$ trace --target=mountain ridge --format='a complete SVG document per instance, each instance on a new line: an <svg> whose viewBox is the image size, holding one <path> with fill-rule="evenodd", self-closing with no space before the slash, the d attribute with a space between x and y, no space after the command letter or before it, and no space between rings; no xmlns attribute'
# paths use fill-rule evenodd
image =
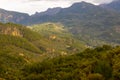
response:
<svg viewBox="0 0 120 80"><path fill-rule="evenodd" d="M79 35L81 39L82 38L86 37L87 38L86 36L92 37L93 41L92 39L93 42L95 38L99 40L114 42L113 38L108 36L112 36L114 35L117 33L113 30L110 29L114 29L114 26L118 26L119 29L120 21L119 22L120 18L120 14L116 12L102 8L102 7L91 4L89 3L83 2L81 3L76 3L74 4L70 7L61 9L61 11L57 14L53 16L46 15L39 17L30 19L32 20L31 23L32 23L36 22L35 23L52 22L59 22L66 26L69 30L72 33L76 35ZM118 45L119 43L119 38L118 36L116 37L115 38L115 44L118 40ZM99 42L98 40L97 44ZM105 34L107 33L108 35ZM107 36L102 36L105 35ZM117 34L119 35L119 33ZM111 35L112 33L113 35ZM89 37L88 39L90 39Z"/></svg>
<svg viewBox="0 0 120 80"><path fill-rule="evenodd" d="M112 43L119 44L119 34L117 30L116 32L116 28L119 29L120 21L120 14L117 12L110 10L104 8L96 5L94 5L90 3L84 2L79 2L81 3L76 3L71 6L67 8L58 8L48 9L46 12L38 13L34 15L27 17L27 19L23 19L21 23L21 20L20 23L26 25L30 25L42 23L48 22L59 23L63 24L67 29L68 27L69 32L75 35L77 35L78 38L80 38L84 39L82 40L87 42L86 39L90 39L90 42L94 41L93 42L98 43L100 42L99 40ZM56 13L53 15L54 10ZM49 15L49 12L53 12L51 13ZM98 41L96 42L96 38ZM115 40L112 39L115 38ZM117 33L117 37L116 35Z"/></svg>
<svg viewBox="0 0 120 80"><path fill-rule="evenodd" d="M0 9L0 22L4 22L5 23L10 22L22 24L26 19L29 19L27 18L31 16L27 15L29 14L17 12L13 11L9 11L2 9Z"/></svg>
<svg viewBox="0 0 120 80"><path fill-rule="evenodd" d="M108 4L101 4L100 6L104 8L118 12L120 12L120 1L119 0L115 0L110 3Z"/></svg>
<svg viewBox="0 0 120 80"><path fill-rule="evenodd" d="M31 16L37 15L35 16L37 16L50 15L51 15L51 16L56 14L60 12L59 11L63 8L59 7L54 7L56 8L48 8L46 11L42 12L37 12Z"/></svg>

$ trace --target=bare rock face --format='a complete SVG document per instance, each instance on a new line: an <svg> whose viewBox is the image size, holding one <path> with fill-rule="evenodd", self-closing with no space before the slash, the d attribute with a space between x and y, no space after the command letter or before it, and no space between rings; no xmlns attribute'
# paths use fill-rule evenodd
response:
<svg viewBox="0 0 120 80"><path fill-rule="evenodd" d="M4 28L1 32L3 34L15 36L22 37L23 35L22 34L16 27L12 28L10 27L6 27L8 28Z"/></svg>
<svg viewBox="0 0 120 80"><path fill-rule="evenodd" d="M51 35L50 37L49 35L49 39L55 40L57 37L55 35Z"/></svg>

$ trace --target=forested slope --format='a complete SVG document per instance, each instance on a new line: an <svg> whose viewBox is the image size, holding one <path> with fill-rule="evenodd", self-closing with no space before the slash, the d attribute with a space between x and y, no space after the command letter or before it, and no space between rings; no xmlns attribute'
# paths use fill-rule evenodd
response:
<svg viewBox="0 0 120 80"><path fill-rule="evenodd" d="M113 47L105 45L104 46L95 48L96 49L87 49L84 51L80 53L69 56L64 56L55 58L51 60L46 60L41 63L36 63L30 64L25 66L23 70L24 74L24 79L27 80L61 80L119 80L120 78L120 71L119 73L120 67L119 68L120 61L119 63L120 57L120 47Z"/></svg>
<svg viewBox="0 0 120 80"><path fill-rule="evenodd" d="M58 39L55 39L53 35L55 34L50 35L52 34L47 33L48 30L48 32L50 31L51 33L55 31L53 27L53 31L49 30L49 27L43 28L47 34L46 34L43 32L41 33L24 26L16 24L10 23L5 23L7 24L0 23L0 79L3 78L6 80L13 80L20 79L22 78L21 71L22 73L21 69L22 69L24 65L39 61L40 62L44 60L53 58L57 56L63 56L73 54L82 51L84 48L85 50L85 45L81 42L76 39L74 39L72 35L69 33L67 33L67 36L64 36L62 32L59 33L59 35L56 32L55 37L56 35ZM38 31L42 31L42 29L37 28L40 30ZM60 35L61 35L63 36L62 37L58 36ZM52 26L54 27L53 24Z"/></svg>

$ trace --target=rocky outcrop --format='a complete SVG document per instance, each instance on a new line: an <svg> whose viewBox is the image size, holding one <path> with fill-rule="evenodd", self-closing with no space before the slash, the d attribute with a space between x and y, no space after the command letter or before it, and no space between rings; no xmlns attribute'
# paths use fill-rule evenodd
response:
<svg viewBox="0 0 120 80"><path fill-rule="evenodd" d="M22 37L23 36L19 30L20 29L15 28L17 27L12 28L10 27L6 27L8 28L4 28L1 32L3 34L9 35Z"/></svg>

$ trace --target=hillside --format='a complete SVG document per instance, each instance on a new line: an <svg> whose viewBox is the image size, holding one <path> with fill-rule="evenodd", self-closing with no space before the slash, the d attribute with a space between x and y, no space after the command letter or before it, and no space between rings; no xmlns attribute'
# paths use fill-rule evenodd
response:
<svg viewBox="0 0 120 80"><path fill-rule="evenodd" d="M63 30L61 26L61 28L56 25L58 24L50 23L42 24L38 25L34 25L33 29L30 29L24 26L16 24L10 23L5 23L7 24L0 23L0 64L1 62L0 69L1 67L0 74L0 79L3 78L7 79L8 80L15 80L22 77L21 75L20 77L21 71L20 69L26 64L32 63L35 62L40 61L40 62L44 60L58 56L62 56L69 55L75 53L77 53L85 49L85 44L74 38L71 34L66 31ZM47 26L48 27L43 27L43 26ZM38 31L34 30L37 29ZM34 27L37 26L39 27ZM43 32L41 31L44 30ZM62 35L65 34L67 35ZM61 32L62 31L64 32ZM44 33L45 32L47 33ZM55 32L57 33L54 33Z"/></svg>
<svg viewBox="0 0 120 80"><path fill-rule="evenodd" d="M49 41L50 42L46 41L45 43L46 45L45 47L49 49L47 50L51 50L54 51L50 53L56 53L56 52L65 55L63 54L75 53L80 51L84 49L85 47L85 43L81 41L80 41L74 37L71 33L67 31L63 25L58 23L44 23L42 24L34 25L30 27L32 30L37 32L43 36L44 37L48 39ZM41 42L41 44L44 44L44 42Z"/></svg>
<svg viewBox="0 0 120 80"><path fill-rule="evenodd" d="M120 80L120 0L116 0L110 3L99 5L94 5L90 3L85 2L81 2L75 3L69 7L65 8L55 7L57 8L50 8L44 12L37 12L31 16L25 13L22 13L0 9L0 80ZM26 7L26 2L31 5L35 5L30 1L24 0L26 1L20 1L21 3L25 2ZM34 4L39 3L36 1L32 1L36 3Z"/></svg>
<svg viewBox="0 0 120 80"><path fill-rule="evenodd" d="M7 24L0 23L0 65L1 63L0 68L1 68L0 73L0 80L3 75L5 79L13 80L14 78L14 80L18 77L22 77L17 75L21 74L20 73L20 68L24 65L28 63L34 62L36 58L37 59L40 55L41 53L42 55L42 50L41 50L34 44L33 43L34 40L39 39L39 38L35 37L37 36L38 36L39 37L40 35L20 25L9 23L5 23ZM32 38L30 37L33 36L34 36L34 37L34 39ZM36 36L35 36L34 35L36 35Z"/></svg>
<svg viewBox="0 0 120 80"><path fill-rule="evenodd" d="M30 16L26 14L19 13L3 10L0 13L3 14L3 12L5 12L4 14L7 14L7 16L1 17L1 19L6 19L10 22L13 22L22 24L27 25L39 24L41 23L50 22L59 23L65 26L69 31L71 33L79 39L83 41L83 42L87 44L87 46L98 46L104 44L109 44L116 45L120 44L120 35L119 31L120 25L120 16L119 12L109 9L104 8L99 5L94 5L90 3L85 2L81 2L79 3L75 3L71 6L67 8L49 8L47 11L39 13L38 12L35 14ZM115 6L118 6L117 10L118 8L119 10L119 1L114 1L111 3L105 5L110 5L114 3L116 3ZM15 16L15 19L11 21L6 17L13 14L14 14L12 20ZM17 22L16 21L16 20L20 20ZM3 20L1 21L4 22ZM22 20L21 18L22 16ZM18 18L20 19L17 19Z"/></svg>
<svg viewBox="0 0 120 80"><path fill-rule="evenodd" d="M92 46L96 46L100 44L99 42L102 42L102 44L109 43L114 44L120 44L119 41L120 41L119 36L120 38L119 33L116 29L116 27L119 31L120 21L120 14L116 12L102 8L103 7L97 6L89 3L83 2L79 2L81 3L76 3L74 4L70 7L66 8L62 8L56 15L52 15L52 16L44 14L43 16L32 17L30 20L31 25L32 24L36 23L49 22L58 22L62 24L67 28L68 28L70 32L77 36L78 38L83 39L83 41L89 42L88 43L88 45ZM117 33L117 37L116 35Z"/></svg>
<svg viewBox="0 0 120 80"><path fill-rule="evenodd" d="M75 54L70 56L62 57L58 57L51 60L46 60L41 63L40 62L27 65L24 67L23 72L25 76L24 75L23 79L28 80L119 80L120 78L120 71L119 73L120 67L119 68L120 61L119 63L120 57L119 59L120 51L120 47L113 47L105 45L104 46L95 48L96 49L87 49L84 51L78 54Z"/></svg>
<svg viewBox="0 0 120 80"><path fill-rule="evenodd" d="M24 13L17 12L4 10L5 9L0 9L0 22L4 22L5 23L10 22L23 24L30 16L28 14Z"/></svg>

